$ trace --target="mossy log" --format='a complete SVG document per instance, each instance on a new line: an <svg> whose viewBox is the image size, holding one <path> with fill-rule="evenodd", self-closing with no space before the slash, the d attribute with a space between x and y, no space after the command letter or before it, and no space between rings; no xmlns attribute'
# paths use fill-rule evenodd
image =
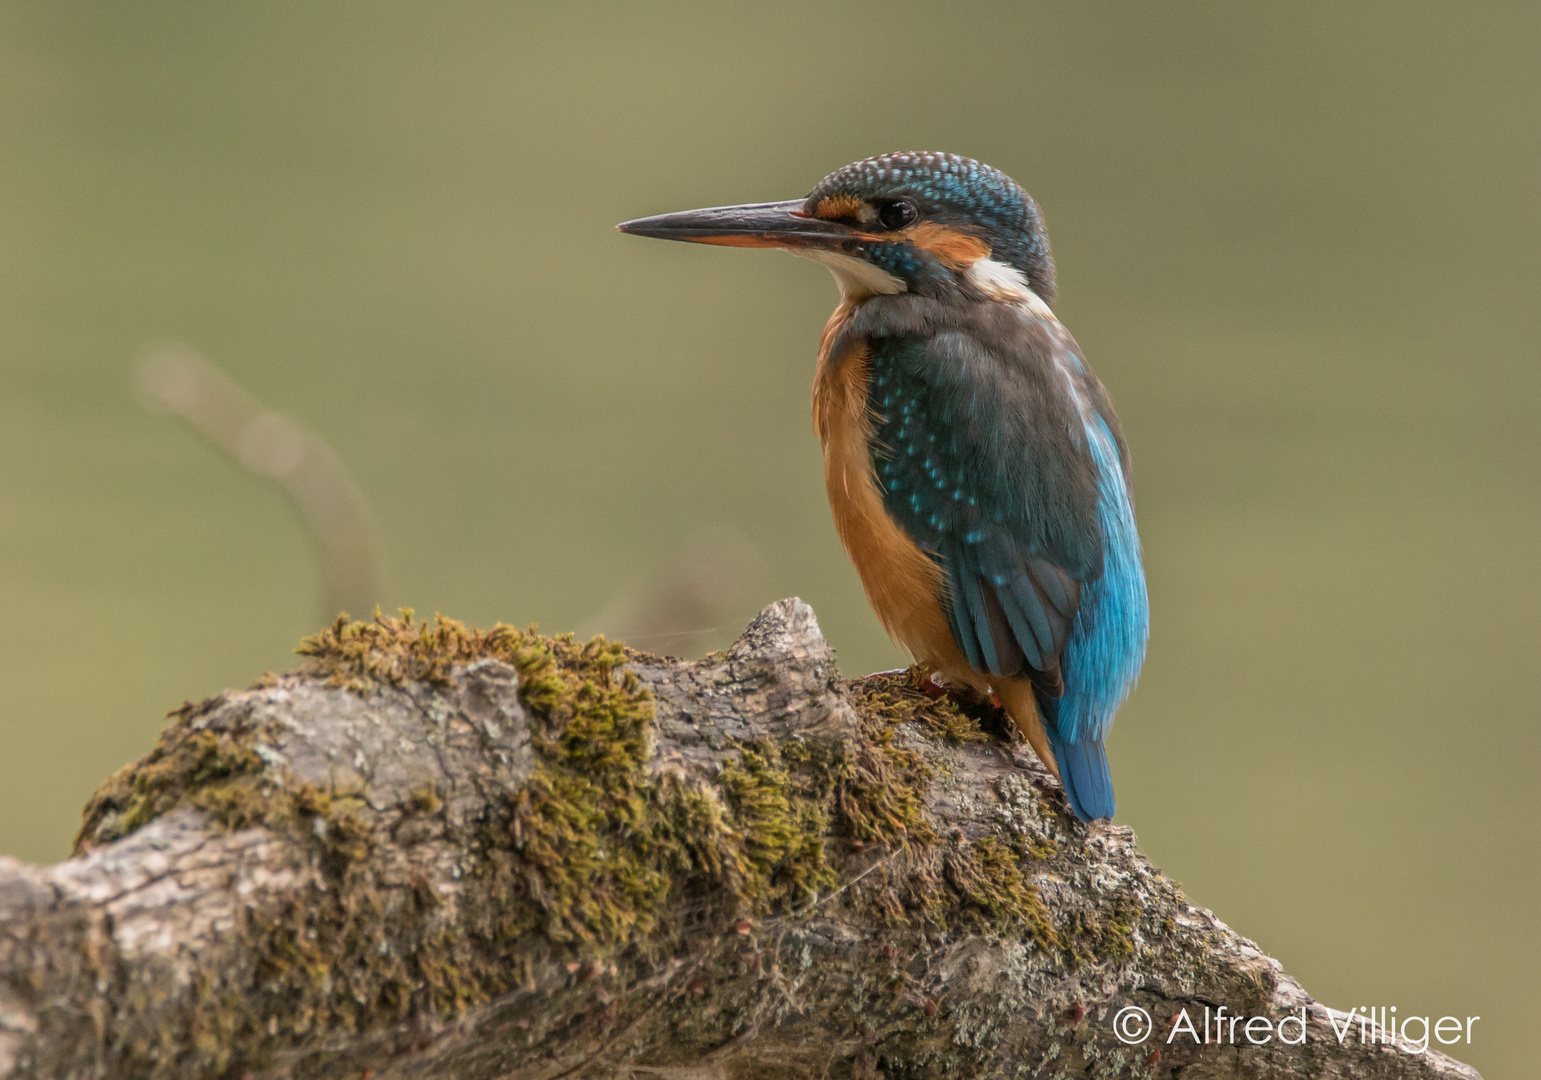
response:
<svg viewBox="0 0 1541 1080"><path fill-rule="evenodd" d="M46 868L0 859L0 1077L560 1078L917 1077L1477 1077L1472 1069L1398 1039L1375 1046L1342 1014L1320 1005L1255 946L1188 899L1141 855L1128 828L1077 823L1052 778L991 712L927 698L905 673L844 682L809 608L791 599L766 609L730 651L693 662L660 660L613 645L403 618L338 624L304 644L302 668L176 711L152 754L108 780L88 805L74 859ZM1182 1028L1225 1007L1227 1016L1301 1019L1303 1039L1248 1044L1244 1028L1201 1045ZM1149 1041L1126 1045L1114 1022L1132 1006L1154 1018Z"/></svg>

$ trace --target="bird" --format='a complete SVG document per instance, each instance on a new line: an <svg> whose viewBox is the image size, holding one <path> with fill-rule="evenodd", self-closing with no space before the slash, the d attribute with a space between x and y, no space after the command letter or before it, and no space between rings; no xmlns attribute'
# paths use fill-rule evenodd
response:
<svg viewBox="0 0 1541 1080"><path fill-rule="evenodd" d="M713 245L782 249L822 264L833 273L841 296L820 337L813 392L814 427L824 450L826 488L837 532L884 627L937 684L995 699L1058 781L1075 816L1085 823L1113 817L1116 803L1105 747L1112 721L1138 679L1149 635L1149 603L1134 511L1128 446L1108 393L1055 313L1055 268L1041 210L1020 184L994 167L948 152L896 152L859 160L827 175L802 199L706 208L639 218L616 226L626 234Z"/></svg>

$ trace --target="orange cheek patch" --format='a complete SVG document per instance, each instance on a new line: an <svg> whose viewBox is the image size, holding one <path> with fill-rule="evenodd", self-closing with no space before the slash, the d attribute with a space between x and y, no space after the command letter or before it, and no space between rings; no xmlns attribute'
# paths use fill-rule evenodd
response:
<svg viewBox="0 0 1541 1080"><path fill-rule="evenodd" d="M923 222L904 230L908 242L921 249L927 251L952 270L964 270L980 259L990 255L992 249L985 242L975 237L932 222Z"/></svg>
<svg viewBox="0 0 1541 1080"><path fill-rule="evenodd" d="M858 239L877 242L904 242L929 253L950 269L960 271L965 270L977 261L990 255L991 249L988 244L978 238L928 220L897 231L884 234L860 233Z"/></svg>
<svg viewBox="0 0 1541 1080"><path fill-rule="evenodd" d="M861 200L850 194L839 194L823 198L815 207L814 216L821 219L834 220L857 217L863 205Z"/></svg>

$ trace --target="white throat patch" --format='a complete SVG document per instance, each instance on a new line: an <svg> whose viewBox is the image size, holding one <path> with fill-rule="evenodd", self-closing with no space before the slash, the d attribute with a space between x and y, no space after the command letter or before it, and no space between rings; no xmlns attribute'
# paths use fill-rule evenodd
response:
<svg viewBox="0 0 1541 1080"><path fill-rule="evenodd" d="M793 249L793 253L811 259L828 267L835 278L844 300L859 300L873 295L902 293L908 290L904 281L868 262L839 252L821 249Z"/></svg>

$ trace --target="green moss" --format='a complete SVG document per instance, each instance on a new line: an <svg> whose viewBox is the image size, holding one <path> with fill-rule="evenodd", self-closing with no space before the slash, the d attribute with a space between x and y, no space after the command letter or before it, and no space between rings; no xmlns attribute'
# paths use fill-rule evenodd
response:
<svg viewBox="0 0 1541 1080"><path fill-rule="evenodd" d="M954 745L985 740L980 714L923 694L914 676L882 676L848 686L860 722L857 738L737 745L714 778L690 778L649 767L653 705L621 646L599 638L586 643L498 626L483 632L441 617L422 624L407 612L362 623L342 619L301 644L305 673L360 694L417 681L444 686L456 666L490 657L514 666L530 717L537 766L520 789L494 797L483 818L452 827L432 785L414 789L399 806L373 810L360 790L324 790L264 771L255 730L206 731L203 718L216 702L179 709L149 758L114 775L90 801L78 845L82 850L127 834L179 805L199 807L227 830L261 825L293 837L295 857L318 871L316 891L241 916L252 970L205 974L190 1023L199 1050L178 1068L211 1075L259 1066L270 1053L319 1028L349 1032L398 1024L420 1013L448 1018L533 980L529 965L555 959L582 965L649 960L677 948L686 928L661 921L795 915L815 899L875 910L883 921L920 928L1026 934L1046 949L1060 948L1066 934L1053 926L1030 877L1034 861L1055 853L1047 841L939 838L926 812L932 772L913 733ZM372 850L409 819L416 837L426 827L461 857L453 920L437 917L442 902L426 878L372 861ZM1071 927L1068 950L1113 954L1130 935L1119 912L1099 927ZM857 880L845 870L854 854L868 869Z"/></svg>
<svg viewBox="0 0 1541 1080"><path fill-rule="evenodd" d="M838 884L838 878L825 853L830 813L817 781L810 782L808 770L789 771L775 745L763 742L741 748L738 761L728 760L717 779L731 812L730 828L742 838L744 862L748 869L738 886L749 906L767 909L808 900Z"/></svg>
<svg viewBox="0 0 1541 1080"><path fill-rule="evenodd" d="M863 717L891 729L906 723L914 723L929 734L951 745L982 742L988 738L983 724L991 719L990 710L983 706L966 706L953 696L933 697L922 689L924 669L913 667L901 672L888 672L849 682L846 687L852 703Z"/></svg>
<svg viewBox="0 0 1541 1080"><path fill-rule="evenodd" d="M993 836L986 836L970 844L956 844L944 857L945 878L966 904L983 917L984 924L992 929L1021 924L1044 949L1060 949L1061 942L1038 892L1030 880L1022 858L1009 846Z"/></svg>
<svg viewBox="0 0 1541 1080"><path fill-rule="evenodd" d="M323 790L309 784L281 785L263 773L264 764L253 747L253 731L215 732L191 726L198 714L186 707L170 715L177 719L163 731L155 749L145 760L118 771L93 794L83 814L83 824L74 842L75 855L127 835L180 806L191 806L207 812L221 827L231 831L256 826L303 833L322 841L327 852L360 844L369 831L362 791Z"/></svg>
<svg viewBox="0 0 1541 1080"><path fill-rule="evenodd" d="M629 671L614 679L614 670L625 658L621 647L598 639L582 647L563 640L551 643L541 661L529 663L523 671L522 694L541 717L534 736L540 767L514 797L508 826L515 850L533 874L528 877L531 905L504 932L513 934L538 929L555 943L582 943L605 951L651 932L671 885L673 873L688 867L688 849L680 837L679 800L655 798L646 766L652 711L650 696Z"/></svg>
<svg viewBox="0 0 1541 1080"><path fill-rule="evenodd" d="M1134 934L1140 918L1139 906L1131 899L1120 896L1111 903L1093 911L1071 913L1064 928L1065 955L1072 964L1106 961L1120 962L1132 958L1137 950Z"/></svg>
<svg viewBox="0 0 1541 1080"><path fill-rule="evenodd" d="M933 851L938 840L925 815L925 797L932 775L921 754L902 745L898 737L906 724L950 746L982 743L1009 730L996 709L985 703L964 704L951 695L937 699L922 689L922 670L912 667L906 671L873 676L847 684L860 718L868 757L864 768L853 770L852 786L859 797L849 816L859 822L880 820L890 836L901 835L914 840L919 850L933 856L916 862L908 881L880 905L898 921L913 921L947 930L1010 932L1023 929L1045 949L1060 949L1062 944L1031 876L1033 864L1055 856L1057 849L1045 836L1016 835L1008 841L987 836L969 845L957 837L939 854Z"/></svg>
<svg viewBox="0 0 1541 1080"><path fill-rule="evenodd" d="M164 731L150 755L142 761L119 770L94 792L83 813L83 822L74 844L75 854L96 844L109 842L131 833L207 789L253 783L264 764L246 740L226 734L192 729L188 724L198 706L186 706L171 715L179 719Z"/></svg>
<svg viewBox="0 0 1541 1080"><path fill-rule="evenodd" d="M1136 954L1132 921L1109 920L1105 925L1105 930L1096 952L1099 959L1117 961L1130 959Z"/></svg>
<svg viewBox="0 0 1541 1080"><path fill-rule="evenodd" d="M363 692L381 685L399 686L416 681L438 686L448 685L454 666L488 658L497 658L517 668L525 680L521 690L533 706L545 709L566 689L555 677L548 642L532 631L522 632L500 623L485 632L438 615L432 622L416 622L412 608L404 608L397 617L384 616L377 610L371 622L353 621L341 614L328 628L302 641L295 652L307 658L303 670L332 684ZM610 655L618 663L622 653L616 645Z"/></svg>

